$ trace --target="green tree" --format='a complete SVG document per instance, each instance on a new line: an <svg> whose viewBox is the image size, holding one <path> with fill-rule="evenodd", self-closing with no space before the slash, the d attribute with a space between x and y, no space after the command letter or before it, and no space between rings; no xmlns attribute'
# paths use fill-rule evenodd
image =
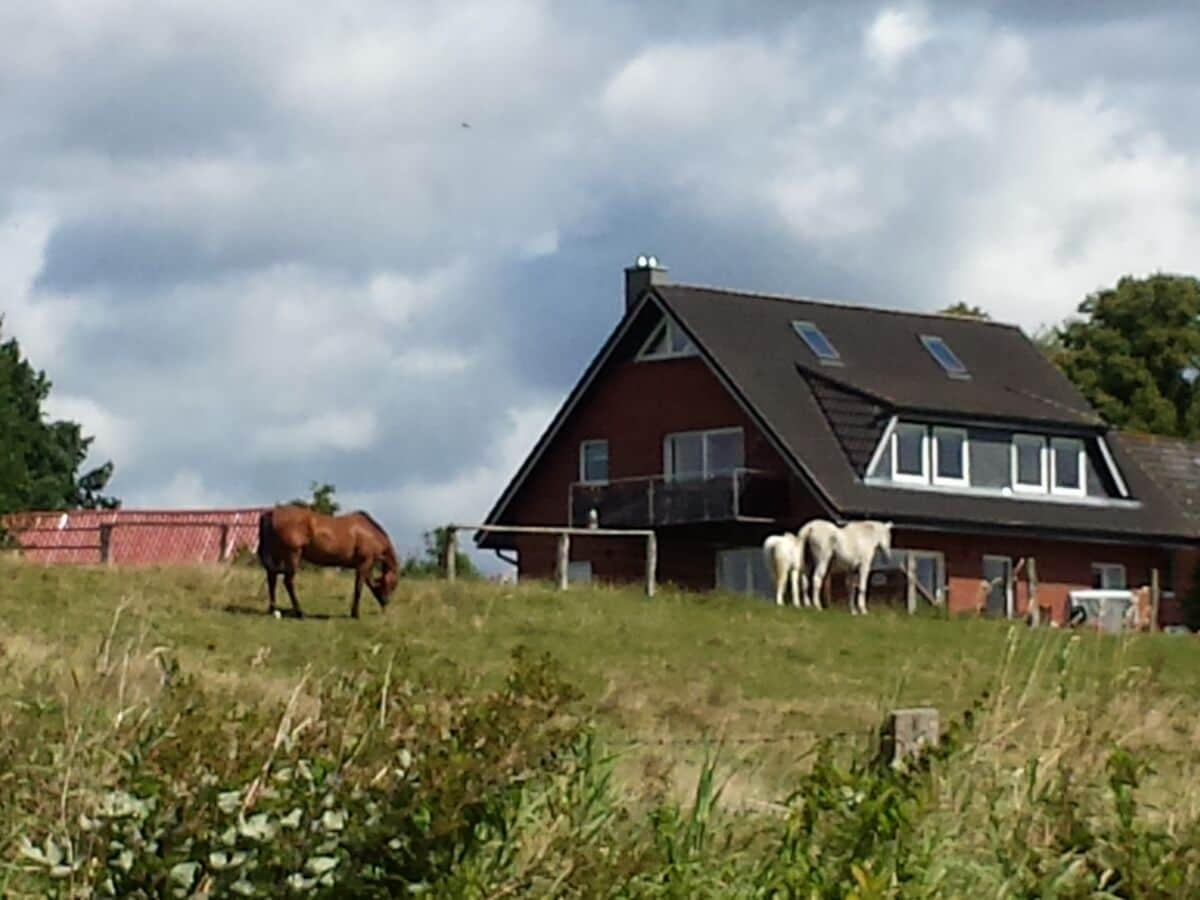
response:
<svg viewBox="0 0 1200 900"><path fill-rule="evenodd" d="M1200 281L1190 276L1158 274L1143 278L1123 277L1114 288L1090 294L1078 307L1080 317L1067 320L1050 334L1039 336L1042 349L1077 386L1092 405L1113 425L1133 430L1185 438L1200 438L1200 318Z"/></svg>
<svg viewBox="0 0 1200 900"><path fill-rule="evenodd" d="M334 515L339 511L340 507L334 496L336 488L332 484L313 481L310 484L311 498L307 500L303 499L296 499L289 501L291 504L310 508L316 512L328 515Z"/></svg>
<svg viewBox="0 0 1200 900"><path fill-rule="evenodd" d="M991 320L990 314L979 306L970 305L963 301L959 301L939 310L941 314L945 315L984 320Z"/></svg>
<svg viewBox="0 0 1200 900"><path fill-rule="evenodd" d="M120 501L102 493L112 476L114 467L111 461L80 475L79 470L85 460L93 438L84 436L80 424L68 421L47 421L42 405L50 393L51 383L43 371L36 370L23 355L15 338L0 343L0 513L37 509L54 510L77 508L117 508Z"/></svg>
<svg viewBox="0 0 1200 900"><path fill-rule="evenodd" d="M422 533L424 548L422 554L406 557L401 573L406 576L431 576L443 574L449 539L449 529L445 527L438 527ZM459 549L455 554L456 566L456 577L470 579L482 578L482 574L475 566L468 555Z"/></svg>

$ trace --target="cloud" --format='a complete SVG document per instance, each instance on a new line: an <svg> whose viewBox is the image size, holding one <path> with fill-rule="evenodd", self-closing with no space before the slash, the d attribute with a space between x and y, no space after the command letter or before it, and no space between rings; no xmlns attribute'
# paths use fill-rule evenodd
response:
<svg viewBox="0 0 1200 900"><path fill-rule="evenodd" d="M890 71L923 46L930 38L932 33L923 10L886 8L881 10L864 32L863 41L865 51L869 59L885 71Z"/></svg>
<svg viewBox="0 0 1200 900"><path fill-rule="evenodd" d="M1028 328L1067 315L1087 292L1128 272L1188 269L1200 230L1200 127L1177 111L1187 107L1199 69L1187 42L1199 15L1175 5L1145 11L1097 3L1067 21L1032 3L973 7L937 2L869 7L751 0L735 14L718 3L692 3L684 10L617 0L601 7L514 0L443 5L356 0L296 13L284 0L149 3L139 0L0 5L0 34L15 35L0 58L0 117L0 290L5 330L53 380L52 409L80 421L118 466L112 489L130 504L268 503L301 495L315 478L380 513L401 544L449 517L481 517L623 311L621 268L639 253L655 253L679 280L931 310L964 297Z"/></svg>

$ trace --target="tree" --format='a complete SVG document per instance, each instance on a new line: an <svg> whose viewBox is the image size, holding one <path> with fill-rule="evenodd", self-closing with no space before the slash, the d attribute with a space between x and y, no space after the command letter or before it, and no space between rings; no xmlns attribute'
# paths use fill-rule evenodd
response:
<svg viewBox="0 0 1200 900"><path fill-rule="evenodd" d="M311 499L307 500L301 499L295 499L289 502L293 505L307 507L316 512L327 515L335 515L341 507L334 498L336 487L330 483L310 482Z"/></svg>
<svg viewBox="0 0 1200 900"><path fill-rule="evenodd" d="M946 307L939 311L941 314L945 315L984 320L991 321L991 315L979 306L969 305L964 301L959 301Z"/></svg>
<svg viewBox="0 0 1200 900"><path fill-rule="evenodd" d="M51 390L51 383L43 371L36 370L23 355L15 338L0 343L0 513L28 510L62 510L74 508L117 508L121 501L102 493L112 476L115 467L110 461L79 476L93 438L84 436L80 424L68 421L47 421L42 407Z"/></svg>
<svg viewBox="0 0 1200 900"><path fill-rule="evenodd" d="M420 556L410 556L406 559L402 568L402 574L406 576L427 576L440 575L443 571L449 540L449 529L445 527L438 527L423 533L424 550ZM455 555L456 569L456 577L469 579L482 578L482 573L476 568L468 555L459 549Z"/></svg>
<svg viewBox="0 0 1200 900"><path fill-rule="evenodd" d="M1092 293L1078 306L1079 318L1069 319L1040 341L1045 352L1078 387L1091 404L1113 425L1133 430L1185 438L1200 438L1200 308L1200 280L1187 276L1158 274L1143 278L1123 277L1114 288Z"/></svg>

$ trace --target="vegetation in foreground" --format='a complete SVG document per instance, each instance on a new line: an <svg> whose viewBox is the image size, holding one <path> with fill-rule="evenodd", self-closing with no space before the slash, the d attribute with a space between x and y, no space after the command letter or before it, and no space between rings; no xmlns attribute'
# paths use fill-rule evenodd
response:
<svg viewBox="0 0 1200 900"><path fill-rule="evenodd" d="M0 893L18 896L534 896L727 897L1056 896L1178 897L1200 894L1200 804L1195 645L1189 638L1151 636L1117 639L877 613L864 622L836 612L815 616L726 598L665 597L652 601L614 589L557 595L544 589L410 582L387 614L349 622L346 581L310 574L300 587L334 618L300 622L268 619L250 605L262 599L257 577L237 570L136 572L47 569L0 565L0 838ZM876 763L872 729L887 706L930 701L949 718L948 738L938 751L902 769Z"/></svg>

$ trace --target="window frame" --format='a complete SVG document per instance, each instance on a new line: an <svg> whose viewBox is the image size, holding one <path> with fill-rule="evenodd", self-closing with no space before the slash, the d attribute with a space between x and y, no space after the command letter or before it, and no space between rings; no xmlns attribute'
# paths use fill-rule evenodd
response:
<svg viewBox="0 0 1200 900"><path fill-rule="evenodd" d="M1100 562L1092 562L1090 570L1095 582L1095 576L1098 570L1103 573L1106 570L1119 570L1121 574L1120 581L1125 586L1117 588L1103 586L1093 589L1102 590L1129 590L1128 571L1124 563ZM1105 580L1102 574L1100 579L1102 583Z"/></svg>
<svg viewBox="0 0 1200 900"><path fill-rule="evenodd" d="M684 358L698 355L698 351L693 341L669 316L664 316L660 322L652 329L648 338L643 343L635 357L636 361L653 361ZM664 352L652 352L651 347L658 342L658 338L665 333L668 350ZM685 343L684 348L678 351L669 349L675 342L674 337L678 335L682 336Z"/></svg>
<svg viewBox="0 0 1200 900"><path fill-rule="evenodd" d="M948 377L961 380L967 380L971 378L970 371L966 365L945 339L939 335L927 334L922 334L918 336L924 348ZM947 361L940 358L934 348L935 345L941 347L956 364L957 368L952 368Z"/></svg>
<svg viewBox="0 0 1200 900"><path fill-rule="evenodd" d="M1015 493L1034 494L1044 494L1048 492L1048 471L1049 467L1047 457L1049 449L1049 443L1045 435L1020 432L1013 432L1011 439L1011 488ZM1021 482L1019 478L1019 444L1022 439L1035 440L1040 443L1038 452L1040 475L1040 482L1036 484Z"/></svg>
<svg viewBox="0 0 1200 900"><path fill-rule="evenodd" d="M1086 442L1079 438L1064 436L1051 436L1048 442L1049 458L1049 488L1051 493L1062 496L1087 496L1087 469ZM1057 454L1055 450L1055 443L1074 443L1077 447L1076 452L1078 479L1078 487L1063 487L1057 484Z"/></svg>
<svg viewBox="0 0 1200 900"><path fill-rule="evenodd" d="M933 426L929 431L928 439L930 447L930 475L933 484L946 486L965 487L970 485L970 473L969 434L968 429L955 426ZM959 452L961 477L943 476L939 474L938 467L940 456L938 437L939 432L944 434L952 433L958 436L961 442Z"/></svg>
<svg viewBox="0 0 1200 900"><path fill-rule="evenodd" d="M708 480L719 476L710 472L709 459L709 436L723 434L740 434L742 438L742 463L728 475L735 476L737 471L745 468L745 440L744 429L740 426L723 426L716 428L667 433L663 438L663 480L669 483L681 480L687 481L692 479L679 479L673 471L674 453L673 440L682 437L699 436L701 441L701 469L699 480Z"/></svg>
<svg viewBox="0 0 1200 900"><path fill-rule="evenodd" d="M891 451L892 472L891 477L893 481L914 484L928 484L930 480L930 453L929 444L930 438L928 426L922 424L902 421L897 423L892 433L891 440L892 444ZM921 429L922 435L921 451L922 469L921 474L903 473L898 469L899 453L899 444L901 432L905 430Z"/></svg>
<svg viewBox="0 0 1200 900"><path fill-rule="evenodd" d="M610 479L608 474L610 461L609 444L608 439L594 438L581 441L579 447L579 483L589 485L607 485ZM587 478L586 460L587 448L598 445L604 445L606 476L602 479L591 479Z"/></svg>
<svg viewBox="0 0 1200 900"><path fill-rule="evenodd" d="M817 324L809 320L792 320L791 325L793 331L822 365L839 366L844 365L840 352L831 340ZM830 350L834 356L828 356L821 353L805 331L806 328L816 333Z"/></svg>

